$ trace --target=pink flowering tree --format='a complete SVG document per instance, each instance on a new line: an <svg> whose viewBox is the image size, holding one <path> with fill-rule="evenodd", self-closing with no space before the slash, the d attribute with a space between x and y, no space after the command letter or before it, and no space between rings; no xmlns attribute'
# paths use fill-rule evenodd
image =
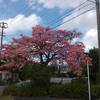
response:
<svg viewBox="0 0 100 100"><path fill-rule="evenodd" d="M39 62L39 63L48 65L48 64L53 62L56 60L60 62L66 62L75 73L80 73L82 70L81 63L86 64L87 62L90 63L91 61L91 59L84 53L85 47L82 42L76 42L74 43L72 42L74 38L78 37L80 34L80 33L65 31L67 30L53 30L47 27L46 28L41 26L37 26L32 28L32 36L19 35L21 36L18 38L14 38L10 44L5 44L1 53L1 57L2 59L6 59L7 63L1 66L0 69L1 70L5 69L9 70L15 68L19 69L23 67L26 63L33 62L31 63Z"/></svg>

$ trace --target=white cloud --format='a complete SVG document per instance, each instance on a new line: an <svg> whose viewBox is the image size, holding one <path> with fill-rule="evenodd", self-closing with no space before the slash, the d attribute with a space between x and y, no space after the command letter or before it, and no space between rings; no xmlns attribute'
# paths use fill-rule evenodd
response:
<svg viewBox="0 0 100 100"><path fill-rule="evenodd" d="M6 29L6 33L10 33L11 34L17 31L25 31L28 30L26 31L31 30L32 27L36 25L37 25L42 22L41 18L38 16L34 14L31 15L26 17L27 16L25 16L21 14L19 15L15 16L17 17L7 19L3 21L7 22L9 27ZM1 22L2 22L2 21L1 20Z"/></svg>
<svg viewBox="0 0 100 100"><path fill-rule="evenodd" d="M39 0L39 4L40 2L45 8L49 8L49 9L57 7L61 9L64 9L70 7L74 7L78 5L80 2L81 4L80 0Z"/></svg>
<svg viewBox="0 0 100 100"><path fill-rule="evenodd" d="M32 8L30 9L37 11L35 10L40 11L41 11L42 8L40 7L41 3L40 5L39 0L26 0L27 4Z"/></svg>
<svg viewBox="0 0 100 100"><path fill-rule="evenodd" d="M79 17L78 17L73 20L66 23L65 23L58 28L63 29L72 30L77 29L82 32L83 32L84 36L83 34L83 38L81 38L81 41L85 44L86 48L86 52L87 51L92 48L94 47L98 47L97 31L97 26L96 15L96 11L94 10L90 11L89 12L84 14ZM76 11L70 16L62 20L62 23L70 19L83 12L86 10L87 10L93 7L93 5L89 6L84 9L80 11Z"/></svg>
<svg viewBox="0 0 100 100"><path fill-rule="evenodd" d="M26 3L27 1L30 7L31 5L31 8L35 9L39 7L39 9L41 5L41 9L43 7L44 8L51 9L55 8L59 8L61 10L65 10L65 9L70 7L74 7L80 4L81 4L81 0L26 0ZM85 0L82 1L84 2Z"/></svg>
<svg viewBox="0 0 100 100"><path fill-rule="evenodd" d="M92 48L94 47L98 47L98 41L97 30L95 29L91 29L87 32L86 33L84 37L83 37L82 41L86 47L86 51L87 51Z"/></svg>
<svg viewBox="0 0 100 100"><path fill-rule="evenodd" d="M76 29L81 29L83 32L83 30L86 31L92 28L96 28L96 14L95 10L92 10L78 17L74 18L75 16L76 16L89 9L90 8L90 10L93 6L91 4L91 7L89 7L82 10L81 11L77 10L75 12L74 11L72 15L63 19L62 22L63 24L64 22L63 26L62 24L59 28L63 29L67 29L71 30ZM65 21L67 21L71 19L72 19L73 17L74 19L70 21L65 23L64 24Z"/></svg>

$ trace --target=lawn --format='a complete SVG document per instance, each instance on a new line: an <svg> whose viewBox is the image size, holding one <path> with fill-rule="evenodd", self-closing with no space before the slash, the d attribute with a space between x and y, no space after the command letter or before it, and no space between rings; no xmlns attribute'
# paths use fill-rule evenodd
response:
<svg viewBox="0 0 100 100"><path fill-rule="evenodd" d="M13 100L11 96L0 96L0 100Z"/></svg>

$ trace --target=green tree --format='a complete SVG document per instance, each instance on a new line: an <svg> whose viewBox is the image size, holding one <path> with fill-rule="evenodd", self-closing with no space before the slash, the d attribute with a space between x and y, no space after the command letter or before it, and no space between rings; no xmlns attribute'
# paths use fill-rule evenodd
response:
<svg viewBox="0 0 100 100"><path fill-rule="evenodd" d="M39 86L42 87L46 87L49 83L51 74L50 71L49 67L44 64L39 64L35 63L37 64L28 64L24 66L26 67L23 67L22 71L20 73L20 78L23 80L30 79L32 83L32 85L39 87Z"/></svg>
<svg viewBox="0 0 100 100"><path fill-rule="evenodd" d="M34 65L30 64L26 64L19 72L19 78L22 80L26 80L31 78L32 70L32 66Z"/></svg>
<svg viewBox="0 0 100 100"><path fill-rule="evenodd" d="M91 56L92 60L92 67L90 67L90 73L91 81L97 82L96 81L96 73L98 72L99 64L99 49L97 48L92 48L94 49L90 49L88 54L90 58Z"/></svg>

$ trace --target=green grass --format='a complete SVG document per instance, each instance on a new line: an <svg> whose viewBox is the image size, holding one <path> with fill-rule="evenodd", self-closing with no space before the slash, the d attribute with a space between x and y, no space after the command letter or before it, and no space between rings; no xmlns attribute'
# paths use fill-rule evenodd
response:
<svg viewBox="0 0 100 100"><path fill-rule="evenodd" d="M0 96L0 100L12 100L14 99L10 96Z"/></svg>

